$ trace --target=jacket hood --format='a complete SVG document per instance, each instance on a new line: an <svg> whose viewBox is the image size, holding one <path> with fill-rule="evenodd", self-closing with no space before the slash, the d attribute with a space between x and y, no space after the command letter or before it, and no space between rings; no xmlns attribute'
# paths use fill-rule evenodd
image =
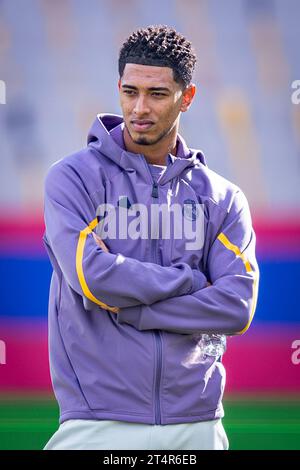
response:
<svg viewBox="0 0 300 470"><path fill-rule="evenodd" d="M112 160L125 171L131 171L141 165L141 159L142 155L130 152L125 149L116 142L109 132L113 129L124 122L122 116L113 114L98 114L88 134L87 140L87 144L103 155ZM206 165L204 154L199 150L189 149L183 138L178 133L178 150L176 156L168 154L168 167L161 178L160 183L164 184L179 174L188 167L197 166L200 164Z"/></svg>

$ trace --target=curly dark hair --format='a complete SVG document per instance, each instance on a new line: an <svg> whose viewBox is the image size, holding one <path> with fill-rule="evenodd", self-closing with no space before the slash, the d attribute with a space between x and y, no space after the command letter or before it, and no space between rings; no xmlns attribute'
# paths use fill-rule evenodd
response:
<svg viewBox="0 0 300 470"><path fill-rule="evenodd" d="M130 63L146 65L163 66L172 68L174 76L174 80L185 87L191 83L193 73L196 62L196 56L191 43L182 35L172 28L165 25L159 25L157 26L149 26L145 28L141 28L131 34L121 47L119 55L119 75L122 77L126 63Z"/></svg>

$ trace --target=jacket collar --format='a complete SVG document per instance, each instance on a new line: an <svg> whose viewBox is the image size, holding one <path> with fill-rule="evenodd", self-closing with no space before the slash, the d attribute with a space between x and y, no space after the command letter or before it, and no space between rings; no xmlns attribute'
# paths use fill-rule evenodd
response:
<svg viewBox="0 0 300 470"><path fill-rule="evenodd" d="M93 124L88 135L87 144L103 154L108 158L112 160L126 171L131 171L135 170L144 173L145 171L145 158L143 155L130 152L125 149L123 137L123 132L124 124L122 116L111 114L99 114ZM167 163L167 168L157 183L164 184L181 173L187 168L201 164L206 165L205 158L202 152L198 150L189 149L184 139L178 134L177 139L178 143L177 148L177 155L168 154Z"/></svg>

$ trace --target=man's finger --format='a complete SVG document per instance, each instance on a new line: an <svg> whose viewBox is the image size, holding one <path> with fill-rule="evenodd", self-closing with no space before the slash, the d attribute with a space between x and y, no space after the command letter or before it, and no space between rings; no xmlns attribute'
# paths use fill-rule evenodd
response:
<svg viewBox="0 0 300 470"><path fill-rule="evenodd" d="M100 237L96 234L93 232L92 232L94 239L99 247L104 251L106 252L110 252L109 251L107 247Z"/></svg>

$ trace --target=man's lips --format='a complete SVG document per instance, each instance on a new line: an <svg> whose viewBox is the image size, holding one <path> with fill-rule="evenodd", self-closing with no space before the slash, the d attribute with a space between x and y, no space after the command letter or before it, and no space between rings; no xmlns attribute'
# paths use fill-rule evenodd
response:
<svg viewBox="0 0 300 470"><path fill-rule="evenodd" d="M147 130L151 128L154 124L152 121L148 120L132 120L131 122L133 129L139 132Z"/></svg>

